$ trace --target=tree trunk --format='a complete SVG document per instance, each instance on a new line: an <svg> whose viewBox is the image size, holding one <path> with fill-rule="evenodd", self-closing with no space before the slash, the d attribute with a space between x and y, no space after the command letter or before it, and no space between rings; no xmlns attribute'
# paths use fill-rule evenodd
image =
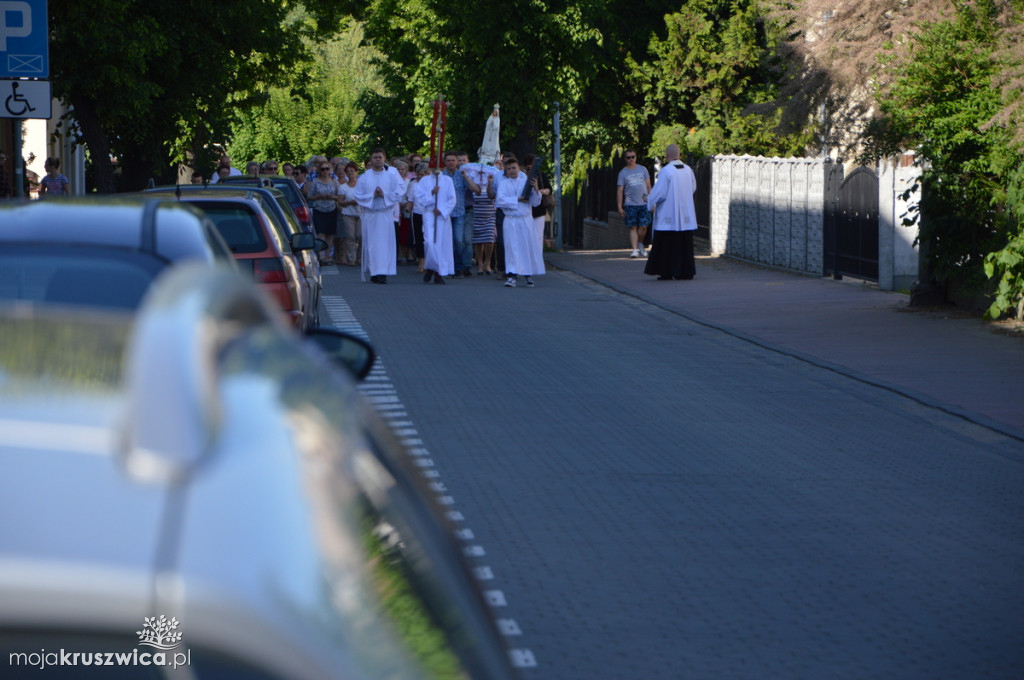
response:
<svg viewBox="0 0 1024 680"><path fill-rule="evenodd" d="M72 97L72 104L74 108L74 116L78 123L85 144L89 151L93 169L95 185L97 192L103 194L111 194L116 192L114 178L113 165L110 158L110 149L109 142L96 113L93 101L87 97Z"/></svg>
<svg viewBox="0 0 1024 680"><path fill-rule="evenodd" d="M519 124L516 130L516 134L512 141L511 150L516 156L520 163L527 153L533 153L539 155L536 148L537 140L538 120L534 117L531 118Z"/></svg>

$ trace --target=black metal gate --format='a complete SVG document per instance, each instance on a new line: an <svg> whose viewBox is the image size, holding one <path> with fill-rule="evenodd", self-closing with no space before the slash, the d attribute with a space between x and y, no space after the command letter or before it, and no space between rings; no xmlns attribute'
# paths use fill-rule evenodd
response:
<svg viewBox="0 0 1024 680"><path fill-rule="evenodd" d="M876 172L866 167L857 168L847 177L843 177L843 167L841 163L832 163L825 167L824 264L825 275L831 273L834 278L841 279L844 274L857 278L878 281L878 217L879 213L878 196L879 179Z"/></svg>

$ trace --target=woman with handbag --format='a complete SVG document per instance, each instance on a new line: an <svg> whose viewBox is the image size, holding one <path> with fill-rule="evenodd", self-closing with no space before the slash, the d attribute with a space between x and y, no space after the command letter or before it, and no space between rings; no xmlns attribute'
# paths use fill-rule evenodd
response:
<svg viewBox="0 0 1024 680"><path fill-rule="evenodd" d="M554 206L554 198L550 184L542 171L537 174L538 185L541 196L541 204L532 208L533 223L542 252L543 252L546 221L548 213ZM527 175L531 174L532 165L536 162L543 162L535 158L535 154L525 154L524 159L524 170Z"/></svg>

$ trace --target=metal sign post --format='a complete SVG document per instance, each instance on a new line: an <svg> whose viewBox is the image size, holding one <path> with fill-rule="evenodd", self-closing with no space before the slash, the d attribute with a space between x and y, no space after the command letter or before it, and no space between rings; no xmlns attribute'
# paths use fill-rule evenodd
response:
<svg viewBox="0 0 1024 680"><path fill-rule="evenodd" d="M559 250L564 249L562 223L561 160L560 129L560 106L557 100L554 104L555 110L553 124L554 148L554 186L555 202L553 218L553 240L555 247Z"/></svg>

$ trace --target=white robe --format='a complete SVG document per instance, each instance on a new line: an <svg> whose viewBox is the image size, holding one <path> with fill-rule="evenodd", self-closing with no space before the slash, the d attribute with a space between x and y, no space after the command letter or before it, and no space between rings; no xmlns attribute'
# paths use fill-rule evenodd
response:
<svg viewBox="0 0 1024 680"><path fill-rule="evenodd" d="M495 205L504 211L503 232L503 240L505 256L505 271L509 274L532 276L545 274L542 245L537 238L531 208L540 205L541 195L535 190L531 190L529 202L518 200L528 180L526 173L520 173L517 178L502 177L495 189Z"/></svg>
<svg viewBox="0 0 1024 680"><path fill-rule="evenodd" d="M443 173L425 176L416 182L415 195L415 203L424 207L422 224L425 254L425 269L434 271L442 276L454 275L453 236L450 217L457 203L453 180ZM434 215L435 197L433 193L435 186L440 188L437 194L436 206L441 215Z"/></svg>
<svg viewBox="0 0 1024 680"><path fill-rule="evenodd" d="M648 208L653 212L653 230L658 231L689 231L698 229L693 196L697 188L694 172L680 161L674 161L662 168L658 174L657 180L647 199Z"/></svg>
<svg viewBox="0 0 1024 680"><path fill-rule="evenodd" d="M397 169L389 167L381 171L368 170L359 177L353 196L362 210L361 218L362 236L362 279L366 281L366 276L393 275L397 273L396 263L397 259L396 240L393 212L395 205L404 197L405 185ZM379 186L383 191L384 196L375 196L375 191Z"/></svg>

